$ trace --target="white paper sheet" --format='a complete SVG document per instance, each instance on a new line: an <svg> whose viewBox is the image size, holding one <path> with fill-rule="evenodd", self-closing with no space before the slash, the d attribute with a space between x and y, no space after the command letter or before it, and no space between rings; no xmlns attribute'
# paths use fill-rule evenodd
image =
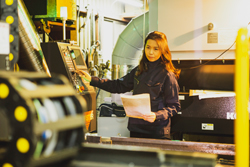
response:
<svg viewBox="0 0 250 167"><path fill-rule="evenodd" d="M140 118L142 119L142 115L146 114L150 114L151 110L150 99L150 95L148 94L129 95L127 95L121 94L123 95L120 95L123 105L124 108L127 116L129 117Z"/></svg>
<svg viewBox="0 0 250 167"><path fill-rule="evenodd" d="M190 90L189 92L189 96L198 96L199 98L199 100L209 98L227 97L231 97L235 96L235 92L231 91L224 91L208 90Z"/></svg>

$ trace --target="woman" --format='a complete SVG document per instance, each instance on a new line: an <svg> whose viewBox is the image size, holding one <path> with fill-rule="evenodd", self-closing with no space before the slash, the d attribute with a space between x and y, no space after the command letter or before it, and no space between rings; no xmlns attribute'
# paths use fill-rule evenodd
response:
<svg viewBox="0 0 250 167"><path fill-rule="evenodd" d="M130 132L130 137L145 138L166 139L170 139L170 131L171 119L180 109L180 105L178 95L179 91L179 87L177 81L179 77L180 71L173 66L171 59L171 54L168 46L167 39L165 34L157 31L155 31L148 34L145 40L145 42L142 59L140 61L139 66L135 67L132 71L123 77L117 80L100 79L99 77L90 76L86 73L82 73L85 77L86 80L89 80L91 85L102 89L112 93L124 93L133 90L133 95L145 93L150 93L151 109L151 113L147 115L143 115L143 119L133 118L129 117L128 128Z"/></svg>

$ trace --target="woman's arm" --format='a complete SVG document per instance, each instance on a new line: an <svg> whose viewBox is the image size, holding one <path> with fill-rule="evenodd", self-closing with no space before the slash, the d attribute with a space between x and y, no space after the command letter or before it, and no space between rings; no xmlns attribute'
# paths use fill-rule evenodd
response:
<svg viewBox="0 0 250 167"><path fill-rule="evenodd" d="M163 98L165 102L165 108L164 106L163 110L160 110L156 112L155 111L156 119L157 120L165 120L169 118L174 116L181 108L179 100L179 86L177 81L173 73L169 73L164 84L164 93Z"/></svg>
<svg viewBox="0 0 250 167"><path fill-rule="evenodd" d="M135 73L137 69L137 67L123 77L119 79L115 80L103 79L97 78L99 77L92 76L91 79L90 85L100 88L111 93L124 93L132 90L134 85L134 79Z"/></svg>

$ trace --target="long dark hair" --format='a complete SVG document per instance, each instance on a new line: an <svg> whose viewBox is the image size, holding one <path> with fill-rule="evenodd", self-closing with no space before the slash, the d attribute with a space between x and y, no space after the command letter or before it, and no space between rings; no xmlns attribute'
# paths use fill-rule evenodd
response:
<svg viewBox="0 0 250 167"><path fill-rule="evenodd" d="M156 41L162 54L161 55L162 64L163 64L166 70L171 71L175 74L175 75L178 80L181 71L180 69L176 69L173 64L171 58L172 56L170 51L169 48L166 36L164 33L156 31L153 31L148 34L145 40L143 52L143 55L139 63L138 71L136 72L136 76L140 75L142 72L147 71L146 61L147 63L148 61L146 57L145 51L145 47L147 43L148 40L151 39Z"/></svg>

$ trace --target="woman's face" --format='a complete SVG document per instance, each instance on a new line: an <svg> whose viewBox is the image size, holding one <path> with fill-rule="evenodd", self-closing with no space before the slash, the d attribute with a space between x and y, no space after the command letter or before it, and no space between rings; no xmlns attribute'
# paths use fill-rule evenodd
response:
<svg viewBox="0 0 250 167"><path fill-rule="evenodd" d="M145 48L145 52L147 59L151 62L153 62L159 59L161 55L161 53L159 49L159 47L156 41L151 39L147 40L147 42Z"/></svg>

